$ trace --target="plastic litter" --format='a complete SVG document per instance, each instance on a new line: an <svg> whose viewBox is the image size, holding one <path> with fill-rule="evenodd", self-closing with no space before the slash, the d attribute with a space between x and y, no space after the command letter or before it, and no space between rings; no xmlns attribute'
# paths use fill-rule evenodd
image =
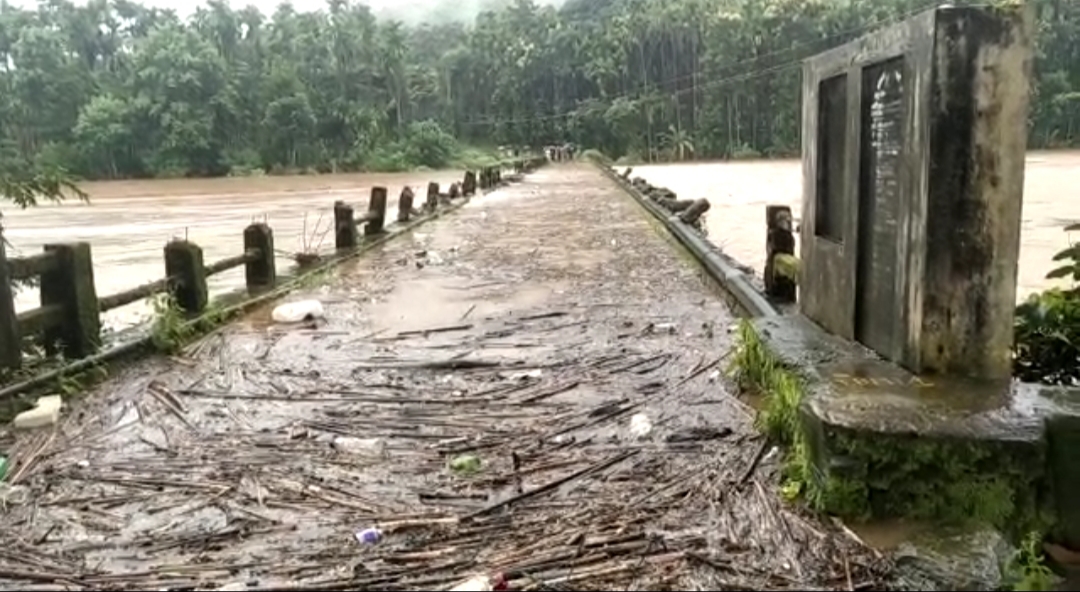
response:
<svg viewBox="0 0 1080 592"><path fill-rule="evenodd" d="M511 380L518 381L527 379L528 378L538 379L542 377L543 373L542 369L535 369L527 371L512 373L507 377Z"/></svg>
<svg viewBox="0 0 1080 592"><path fill-rule="evenodd" d="M367 454L371 455L382 456L386 454L386 441L381 438L359 438L353 437L341 436L335 438L330 445L335 449L340 452L352 454Z"/></svg>
<svg viewBox="0 0 1080 592"><path fill-rule="evenodd" d="M356 532L355 535L357 542L368 545L374 545L381 541L383 532L377 528L372 527Z"/></svg>
<svg viewBox="0 0 1080 592"><path fill-rule="evenodd" d="M62 402L62 397L59 395L48 395L38 399L34 408L23 412L15 416L13 422L14 428L29 429L51 425L56 423L59 419Z"/></svg>
<svg viewBox="0 0 1080 592"><path fill-rule="evenodd" d="M639 413L632 416L629 423L629 431L632 436L636 438L643 438L649 434L652 430L652 424L648 417L644 413Z"/></svg>
<svg viewBox="0 0 1080 592"><path fill-rule="evenodd" d="M462 582L450 589L450 592L468 592L497 591L508 590L507 582L503 574L499 573L491 576L484 574L480 574Z"/></svg>
<svg viewBox="0 0 1080 592"><path fill-rule="evenodd" d="M324 312L322 304L317 300L306 300L282 304L273 309L271 316L274 321L280 323L294 323L304 321L324 318Z"/></svg>

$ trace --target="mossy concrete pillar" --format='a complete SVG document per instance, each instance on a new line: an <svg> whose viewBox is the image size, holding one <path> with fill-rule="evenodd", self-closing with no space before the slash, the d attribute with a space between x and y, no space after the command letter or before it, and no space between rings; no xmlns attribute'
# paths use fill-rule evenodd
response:
<svg viewBox="0 0 1080 592"><path fill-rule="evenodd" d="M364 231L364 236L372 236L381 234L384 230L388 193L386 187L372 186Z"/></svg>
<svg viewBox="0 0 1080 592"><path fill-rule="evenodd" d="M245 228L243 238L245 252L257 251L257 255L245 262L245 280L249 292L255 292L276 285L276 262L272 229L266 223L254 223Z"/></svg>
<svg viewBox="0 0 1080 592"><path fill-rule="evenodd" d="M203 250L197 245L189 241L176 239L167 243L164 250L166 274L169 279L169 292L179 309L192 314L202 312L208 304L208 289L204 263Z"/></svg>
<svg viewBox="0 0 1080 592"><path fill-rule="evenodd" d="M13 279L7 262L5 246L2 229L0 227L0 368L15 369L21 366L21 338L14 303Z"/></svg>
<svg viewBox="0 0 1080 592"><path fill-rule="evenodd" d="M794 256L795 250L795 241L793 233L793 219L790 206L782 205L771 205L766 207L766 220L767 228L765 249L766 253L764 276L765 291L768 296L780 302L793 303L796 299L796 285L793 279L776 273L776 255L787 255Z"/></svg>
<svg viewBox="0 0 1080 592"><path fill-rule="evenodd" d="M40 277L40 300L42 307L57 306L60 310L59 323L47 328L44 335L46 351L50 354L60 353L70 359L86 357L96 352L101 344L101 323L93 270L91 248L88 243L45 244L44 250L54 256L56 264Z"/></svg>
<svg viewBox="0 0 1080 592"><path fill-rule="evenodd" d="M340 200L335 202L334 207L335 233L335 247L338 249L348 249L356 247L359 242L353 207Z"/></svg>

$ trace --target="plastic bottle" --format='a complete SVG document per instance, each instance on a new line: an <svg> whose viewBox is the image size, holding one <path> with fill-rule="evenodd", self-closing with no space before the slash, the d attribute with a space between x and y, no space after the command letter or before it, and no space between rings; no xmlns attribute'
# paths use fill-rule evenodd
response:
<svg viewBox="0 0 1080 592"><path fill-rule="evenodd" d="M339 436L334 439L331 444L334 449L340 452L350 454L364 454L376 456L385 456L387 452L385 439L379 438L360 438L345 436Z"/></svg>
<svg viewBox="0 0 1080 592"><path fill-rule="evenodd" d="M317 300L305 300L296 302L282 304L273 309L271 316L274 321L280 323L294 323L309 320L320 319L324 317L324 312L322 304Z"/></svg>
<svg viewBox="0 0 1080 592"><path fill-rule="evenodd" d="M38 399L34 408L23 412L16 415L13 421L14 427L18 428L27 429L46 426L54 424L58 421L62 404L62 397L59 395L48 395Z"/></svg>

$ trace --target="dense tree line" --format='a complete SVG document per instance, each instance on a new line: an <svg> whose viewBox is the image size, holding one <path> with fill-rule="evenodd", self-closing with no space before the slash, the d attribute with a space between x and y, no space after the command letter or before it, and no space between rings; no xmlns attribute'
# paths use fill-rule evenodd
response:
<svg viewBox="0 0 1080 592"><path fill-rule="evenodd" d="M78 6L66 0L47 0L31 11L0 4L0 175L64 169L86 178L224 174L257 170L364 170L447 165L464 144L542 145L557 140L643 158L728 157L795 154L799 146L799 60L931 4L931 0L570 0L559 8L518 0L493 0L472 23L440 22L412 27L376 19L365 5L345 0L329 0L324 10L301 14L284 2L272 15L211 0L187 19L126 0L93 0ZM1072 146L1080 144L1080 1L1038 0L1040 17L1037 87L1032 112L1031 146Z"/></svg>

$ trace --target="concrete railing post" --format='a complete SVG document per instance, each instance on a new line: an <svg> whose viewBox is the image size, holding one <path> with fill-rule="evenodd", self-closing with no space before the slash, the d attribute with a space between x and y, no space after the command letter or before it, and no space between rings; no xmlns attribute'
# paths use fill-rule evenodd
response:
<svg viewBox="0 0 1080 592"><path fill-rule="evenodd" d="M776 266L776 255L787 255L794 256L795 250L795 241L793 233L793 220L790 207L782 205L768 205L766 209L767 234L765 268L763 274L766 294L780 302L791 303L796 302L796 284L794 279L777 273Z"/></svg>
<svg viewBox="0 0 1080 592"><path fill-rule="evenodd" d="M387 207L387 199L388 195L386 187L372 187L370 197L367 216L364 231L364 236L372 236L380 234L384 231L385 219Z"/></svg>
<svg viewBox="0 0 1080 592"><path fill-rule="evenodd" d="M42 307L58 306L61 312L57 323L50 326L45 330L45 347L48 354L62 353L66 358L73 359L89 356L98 350L101 340L101 325L98 299L96 293L92 261L91 247L89 243L46 244L44 249L54 257L56 264L40 278L40 300Z"/></svg>
<svg viewBox="0 0 1080 592"><path fill-rule="evenodd" d="M276 262L272 229L266 223L253 223L244 229L243 240L245 253L252 250L259 251L255 257L245 262L245 275L246 285L249 293L258 291L276 285Z"/></svg>
<svg viewBox="0 0 1080 592"><path fill-rule="evenodd" d="M400 223L405 223L409 221L412 210L414 194L410 187L405 187L402 191L399 197L397 220Z"/></svg>
<svg viewBox="0 0 1080 592"><path fill-rule="evenodd" d="M438 207L439 183L435 182L429 182L427 189L427 192L425 206L429 211L433 211Z"/></svg>
<svg viewBox="0 0 1080 592"><path fill-rule="evenodd" d="M475 194L477 189L477 184L476 173L470 170L465 172L462 188L462 192L464 196L471 196Z"/></svg>
<svg viewBox="0 0 1080 592"><path fill-rule="evenodd" d="M7 260L2 226L0 229L0 368L16 369L21 366L21 340L17 317L14 305L14 292L10 270Z"/></svg>
<svg viewBox="0 0 1080 592"><path fill-rule="evenodd" d="M166 275L169 279L169 293L179 308L188 313L198 313L204 311L208 303L208 289L204 263L203 250L195 243L185 240L176 239L167 243L164 249Z"/></svg>
<svg viewBox="0 0 1080 592"><path fill-rule="evenodd" d="M340 200L335 202L334 207L335 233L335 247L338 249L347 249L356 247L358 243L358 238L353 208Z"/></svg>

